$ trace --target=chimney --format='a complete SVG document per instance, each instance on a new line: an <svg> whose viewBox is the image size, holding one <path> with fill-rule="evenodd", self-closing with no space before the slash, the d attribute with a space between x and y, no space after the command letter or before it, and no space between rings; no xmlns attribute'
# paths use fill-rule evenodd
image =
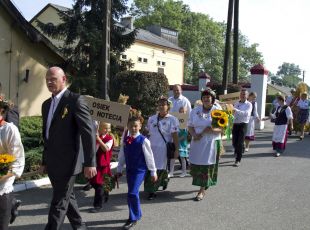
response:
<svg viewBox="0 0 310 230"><path fill-rule="evenodd" d="M134 21L134 17L130 16L126 17L121 18L121 22L120 22L124 27L129 29L132 30L134 29L133 23Z"/></svg>

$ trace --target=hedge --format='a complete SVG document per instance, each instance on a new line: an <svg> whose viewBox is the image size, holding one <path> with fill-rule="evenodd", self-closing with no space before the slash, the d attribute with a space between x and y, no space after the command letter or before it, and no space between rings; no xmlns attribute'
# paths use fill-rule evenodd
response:
<svg viewBox="0 0 310 230"><path fill-rule="evenodd" d="M134 108L141 110L144 117L148 117L152 115L156 112L156 106L158 98L162 95L167 96L169 88L168 81L165 75L159 73L139 71L125 71L119 73L111 79L110 88L110 96L112 101L117 101L120 94L124 94L129 96L128 104Z"/></svg>
<svg viewBox="0 0 310 230"><path fill-rule="evenodd" d="M35 171L40 167L42 158L43 148L43 141L41 131L42 133L42 117L40 116L32 116L28 117L22 117L20 120L20 132L22 140L23 145L25 150L25 164L24 173ZM37 176L31 176L31 179L36 179L40 177L40 175L35 175Z"/></svg>

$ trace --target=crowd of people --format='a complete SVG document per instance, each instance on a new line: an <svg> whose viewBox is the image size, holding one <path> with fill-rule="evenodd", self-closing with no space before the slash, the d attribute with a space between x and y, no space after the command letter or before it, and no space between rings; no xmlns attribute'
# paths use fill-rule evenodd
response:
<svg viewBox="0 0 310 230"><path fill-rule="evenodd" d="M88 229L81 217L73 189L76 177L81 171L89 181L89 185L94 189L93 207L90 212L95 213L101 211L103 207L103 202L107 202L112 187L111 182L123 176L123 169L126 164L126 176L128 188L127 198L129 213L128 219L124 225L123 229L129 229L136 225L142 216L139 193L140 187L144 181L144 191L148 193L148 200L155 200L160 189L164 190L168 188L169 180L174 177L175 160L179 159L182 171L180 177L188 176L186 168L189 164L192 180L192 185L198 186L197 193L193 198L194 202L203 200L209 187L217 185L218 167L220 156L223 151L222 136L224 132L223 128L212 126L212 111L222 109L221 103L217 101L215 92L208 88L201 92L200 102L192 109L190 102L182 93L181 85L173 86L173 96L169 98L161 96L157 102L157 111L154 115L149 117L144 131L142 129L144 120L140 111L131 109L127 126L122 135L120 151L118 157L117 173L112 175L110 164L113 148L115 141L111 132L111 125L105 122L96 123L92 120L87 104L81 96L70 91L66 88L67 79L63 70L58 67L51 67L46 74L46 86L53 95L42 104L44 150L40 172L46 173L50 179L53 191L48 218L45 230L59 230L62 226L66 215L73 229ZM7 230L13 212L16 207L12 193L14 179L22 174L24 163L24 152L18 128L4 119L10 107L4 100L0 100L0 154L5 152L15 156L16 160L12 166L11 175L7 178L2 178L0 182L0 230ZM256 93L241 89L240 98L232 107L231 111L234 117L232 132L232 143L234 150L235 160L234 167L240 167L243 153L249 151L251 141L255 140L255 122L270 118L260 117L257 112ZM272 140L272 145L277 157L284 152L288 133L293 129L293 113L290 107L295 106L299 108L297 114L301 129L300 139L304 139L304 131L305 125L309 119L309 103L306 92L302 92L298 101L288 97L286 102L283 96L277 95L274 105L275 107L270 116L275 123ZM187 128L180 128L178 119L168 112L188 113Z"/></svg>

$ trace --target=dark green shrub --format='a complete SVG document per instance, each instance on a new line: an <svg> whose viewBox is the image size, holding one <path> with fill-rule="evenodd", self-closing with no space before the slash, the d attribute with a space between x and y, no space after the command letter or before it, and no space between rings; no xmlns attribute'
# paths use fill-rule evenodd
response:
<svg viewBox="0 0 310 230"><path fill-rule="evenodd" d="M156 112L156 103L158 99L161 95L167 96L169 88L168 81L165 75L163 74L153 72L133 71L126 71L118 73L111 81L110 88L110 96L112 101L116 101L121 93L130 96L127 104L135 108L141 110L144 117L148 117Z"/></svg>
<svg viewBox="0 0 310 230"><path fill-rule="evenodd" d="M266 103L265 108L265 116L269 116L272 108L272 103Z"/></svg>
<svg viewBox="0 0 310 230"><path fill-rule="evenodd" d="M266 103L272 103L273 101L276 97L276 95L266 95Z"/></svg>
<svg viewBox="0 0 310 230"><path fill-rule="evenodd" d="M42 158L43 147L42 130L42 117L40 116L31 116L29 117L22 117L20 120L20 132L22 140L23 145L25 150L25 164L24 173L32 172L38 170L41 164ZM22 179L36 179L41 177L41 175L36 175L28 178L23 177Z"/></svg>
<svg viewBox="0 0 310 230"><path fill-rule="evenodd" d="M20 120L20 132L23 144L26 152L31 149L34 148L42 146L43 142L42 135L42 117L40 116L31 116L29 117L22 117Z"/></svg>

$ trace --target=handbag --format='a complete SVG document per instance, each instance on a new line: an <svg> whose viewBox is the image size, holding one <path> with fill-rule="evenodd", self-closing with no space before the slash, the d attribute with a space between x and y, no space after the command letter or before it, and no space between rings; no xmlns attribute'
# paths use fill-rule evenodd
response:
<svg viewBox="0 0 310 230"><path fill-rule="evenodd" d="M167 159L169 160L174 158L174 154L176 149L175 144L172 142L167 142L160 130L159 125L159 115L157 118L157 126L158 130L162 137L166 145L167 153Z"/></svg>

